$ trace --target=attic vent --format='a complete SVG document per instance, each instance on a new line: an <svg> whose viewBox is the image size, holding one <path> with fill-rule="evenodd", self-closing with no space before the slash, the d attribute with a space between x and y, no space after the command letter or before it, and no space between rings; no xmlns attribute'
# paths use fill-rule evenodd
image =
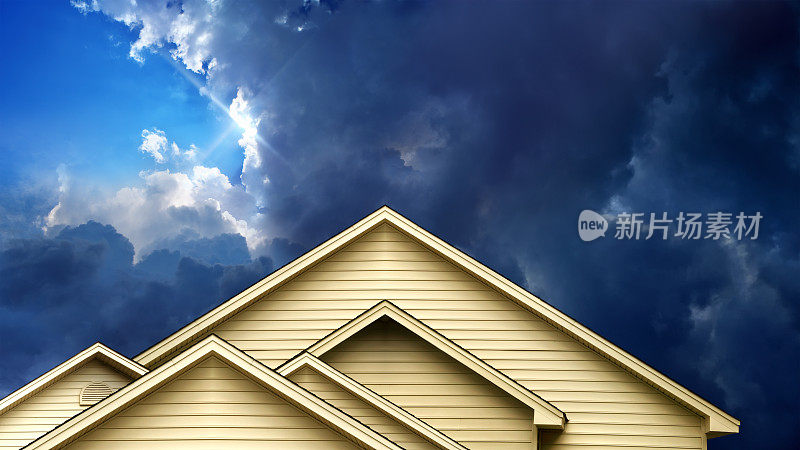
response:
<svg viewBox="0 0 800 450"><path fill-rule="evenodd" d="M79 406L91 406L112 394L113 390L106 384L99 382L92 382L81 390L79 400Z"/></svg>

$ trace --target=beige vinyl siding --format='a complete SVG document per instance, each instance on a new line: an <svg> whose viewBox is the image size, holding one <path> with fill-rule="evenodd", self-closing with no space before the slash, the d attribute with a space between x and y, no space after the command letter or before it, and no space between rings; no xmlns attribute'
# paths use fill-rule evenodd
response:
<svg viewBox="0 0 800 450"><path fill-rule="evenodd" d="M274 393L261 386L217 358L209 357L195 366L67 446L70 449L173 449L177 448L196 449L224 448L247 449L251 448L302 449L349 449L358 447L346 438Z"/></svg>
<svg viewBox="0 0 800 450"><path fill-rule="evenodd" d="M292 374L289 379L298 384L387 438L408 450L427 449L436 449L437 447L382 412L338 386L313 369L306 367Z"/></svg>
<svg viewBox="0 0 800 450"><path fill-rule="evenodd" d="M506 449L521 448L530 449L533 436L533 410L395 322L388 320L379 320L365 328L321 357L325 362L396 404L468 448L481 449ZM394 379L386 381L386 375L392 374Z"/></svg>
<svg viewBox="0 0 800 450"><path fill-rule="evenodd" d="M675 448L702 448L704 436L700 430L701 419L666 396L463 271L385 223L363 236L211 330L269 366L275 367L382 300L387 299L564 411L570 422L561 436L542 445L545 450L579 439L597 443L598 448L665 445ZM403 375L389 374L383 378L388 381Z"/></svg>
<svg viewBox="0 0 800 450"><path fill-rule="evenodd" d="M97 359L92 359L38 393L12 408L0 416L0 449L20 448L88 407L79 405L79 396L82 388L95 381L105 383L114 391L128 384L132 379Z"/></svg>

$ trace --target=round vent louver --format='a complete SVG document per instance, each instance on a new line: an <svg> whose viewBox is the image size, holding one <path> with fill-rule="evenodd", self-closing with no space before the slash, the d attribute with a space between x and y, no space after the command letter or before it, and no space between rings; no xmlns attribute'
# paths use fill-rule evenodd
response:
<svg viewBox="0 0 800 450"><path fill-rule="evenodd" d="M99 382L92 382L81 390L79 401L80 406L91 406L112 394L113 390L106 384Z"/></svg>

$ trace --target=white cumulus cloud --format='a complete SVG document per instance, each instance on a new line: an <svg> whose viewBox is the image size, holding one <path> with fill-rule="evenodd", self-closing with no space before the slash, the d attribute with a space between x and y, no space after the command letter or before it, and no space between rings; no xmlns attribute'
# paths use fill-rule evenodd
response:
<svg viewBox="0 0 800 450"><path fill-rule="evenodd" d="M199 73L205 73L204 65L211 64L209 43L212 39L211 25L220 2L215 0L185 0L181 2L158 2L122 0L93 0L92 2L80 1L72 1L73 6L85 13L92 11L101 11L116 20L123 23L132 29L139 29L138 39L131 44L130 57L140 62L144 61L143 52L147 49L163 47L167 43L175 44L170 54L176 59L182 60L190 70Z"/></svg>
<svg viewBox="0 0 800 450"><path fill-rule="evenodd" d="M154 127L153 130L143 130L141 134L142 138L142 142L138 149L142 152L151 155L157 163L164 163L165 159L164 155L166 152L168 145L168 141L164 132Z"/></svg>
<svg viewBox="0 0 800 450"><path fill-rule="evenodd" d="M138 149L143 153L149 154L157 163L162 164L167 162L169 158L188 160L194 160L197 155L197 148L193 143L185 150L180 148L175 141L170 144L164 131L154 127L152 130L144 129L141 134L142 142Z"/></svg>
<svg viewBox="0 0 800 450"><path fill-rule="evenodd" d="M224 233L236 233L245 237L252 254L257 252L266 239L257 226L261 218L255 199L240 185L235 185L219 168L195 165L184 171L158 170L140 172L141 183L113 190L93 189L73 182L64 167L59 167L59 202L45 218L45 230L65 225L76 225L92 220L112 225L133 242L138 257L154 249L152 245L185 232L201 237L211 237ZM142 131L143 140L139 150L151 155L159 163L165 163L169 157L186 157L196 153L194 145L183 151L175 142L170 144L166 134L157 128Z"/></svg>
<svg viewBox="0 0 800 450"><path fill-rule="evenodd" d="M289 56L283 48L295 48L300 42L293 29L310 27L308 15L293 15L293 11L323 8L318 3L290 2L265 2L244 7L236 3L217 0L185 0L181 2L160 2L120 0L97 0L87 1L73 0L73 6L84 13L99 12L139 33L130 47L130 58L143 63L148 51L167 51L173 59L190 71L204 76L204 83L196 83L201 94L209 98L213 104L228 115L243 130L239 142L243 152L241 183L245 190L259 199L261 205L266 206L264 187L270 181L264 155L273 152L259 135L269 131L265 119L271 103L266 93L270 90L264 85L278 72ZM157 146L158 153L150 152L158 163L167 158L165 149ZM274 17L286 17L280 24L275 24Z"/></svg>

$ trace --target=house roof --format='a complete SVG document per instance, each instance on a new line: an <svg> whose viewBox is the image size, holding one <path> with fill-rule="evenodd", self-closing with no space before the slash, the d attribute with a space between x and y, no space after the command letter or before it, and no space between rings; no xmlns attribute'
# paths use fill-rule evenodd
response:
<svg viewBox="0 0 800 450"><path fill-rule="evenodd" d="M440 448L451 450L466 450L463 446L405 410L367 388L329 365L308 352L304 352L288 361L278 368L277 372L286 377L303 368L311 368L346 391L353 395L415 432Z"/></svg>
<svg viewBox="0 0 800 450"><path fill-rule="evenodd" d="M401 448L383 436L289 380L258 362L215 335L211 335L158 368L152 371L88 409L70 419L31 443L26 448L59 448L69 443L157 389L208 357L213 356L218 358L278 395L352 439L360 445L374 449L390 449L397 450Z"/></svg>
<svg viewBox="0 0 800 450"><path fill-rule="evenodd" d="M0 400L0 415L56 382L80 367L85 363L93 359L98 359L134 379L138 378L148 372L146 368L118 353L98 342L85 349L59 365Z"/></svg>
<svg viewBox="0 0 800 450"><path fill-rule="evenodd" d="M137 356L134 360L148 367L152 367L176 351L189 345L216 325L252 304L266 294L278 288L316 263L378 226L384 224L389 224L405 233L429 249L495 289L530 312L538 316L662 392L694 412L706 418L706 430L713 436L738 432L740 422L714 405L608 341L559 310L428 232L385 205L353 225L199 318Z"/></svg>
<svg viewBox="0 0 800 450"><path fill-rule="evenodd" d="M369 325L384 317L390 318L499 388L529 407L534 410L534 424L539 427L563 429L566 422L566 415L555 406L548 402L497 370L390 302L382 301L376 305L309 347L306 352L318 357L322 355Z"/></svg>

